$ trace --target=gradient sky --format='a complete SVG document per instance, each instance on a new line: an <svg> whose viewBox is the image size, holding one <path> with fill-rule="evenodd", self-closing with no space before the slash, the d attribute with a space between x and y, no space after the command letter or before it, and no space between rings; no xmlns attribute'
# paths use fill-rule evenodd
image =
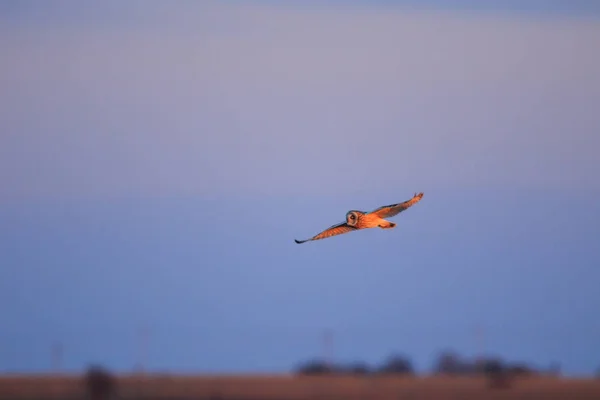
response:
<svg viewBox="0 0 600 400"><path fill-rule="evenodd" d="M334 358L340 362L362 360L377 364L394 351L410 356L420 371L430 369L439 351L450 348L468 357L479 351L543 367L559 361L565 374L590 374L600 366L600 213L599 196L600 146L600 6L581 1L500 2L477 8L474 1L451 2L428 1L422 10L412 2L353 2L353 6L263 2L113 2L53 1L5 1L0 4L0 282L0 371L42 371L51 367L50 350L55 341L64 344L64 369L77 370L94 361L125 372L138 361L136 332L144 325L149 329L148 367L155 370L210 372L287 371L298 362L321 354L320 336L325 328L334 332ZM369 209L410 198L417 190L426 193L421 203L396 217L397 229L364 231L300 245L293 243L342 220L347 209ZM482 343L474 340L477 327L485 329Z"/></svg>

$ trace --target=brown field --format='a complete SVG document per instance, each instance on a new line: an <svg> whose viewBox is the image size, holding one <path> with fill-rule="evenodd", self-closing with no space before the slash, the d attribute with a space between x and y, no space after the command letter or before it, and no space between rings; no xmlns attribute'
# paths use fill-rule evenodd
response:
<svg viewBox="0 0 600 400"><path fill-rule="evenodd" d="M463 400L494 399L540 399L544 400L561 399L569 400L584 399L600 399L600 379L568 379L535 377L514 379L508 388L489 388L489 381L484 378L420 377L341 377L307 377L279 375L275 376L179 376L159 375L137 376L118 376L117 383L118 399L160 399L283 400L313 400L371 399L375 400L400 399ZM81 376L24 376L8 375L0 377L0 399L74 399L85 398L85 388Z"/></svg>

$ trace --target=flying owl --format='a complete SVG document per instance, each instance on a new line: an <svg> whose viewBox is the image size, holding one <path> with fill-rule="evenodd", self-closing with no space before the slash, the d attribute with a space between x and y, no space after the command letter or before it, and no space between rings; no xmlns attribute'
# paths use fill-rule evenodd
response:
<svg viewBox="0 0 600 400"><path fill-rule="evenodd" d="M346 213L346 221L342 223L334 225L311 238L304 240L300 240L294 239L296 243L300 244L309 241L318 240L338 235L363 229L378 227L384 229L390 229L396 227L396 223L384 219L394 216L410 207L420 201L423 196L423 193L416 194L409 200L399 203L380 207L370 212L366 212L355 210L351 210Z"/></svg>

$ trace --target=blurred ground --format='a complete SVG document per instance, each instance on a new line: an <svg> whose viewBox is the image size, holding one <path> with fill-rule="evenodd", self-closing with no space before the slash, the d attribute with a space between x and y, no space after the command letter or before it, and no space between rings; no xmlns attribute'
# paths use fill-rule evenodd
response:
<svg viewBox="0 0 600 400"><path fill-rule="evenodd" d="M311 399L318 400L372 399L376 400L399 399L466 399L570 399L600 399L600 379L522 378L515 379L493 387L490 380L485 378L423 377L372 377L366 376L316 377L284 375L270 376L173 376L167 375L135 376L119 376L116 380L116 399L203 399L238 400L247 399L298 400ZM86 387L81 376L0 376L0 399L86 399Z"/></svg>

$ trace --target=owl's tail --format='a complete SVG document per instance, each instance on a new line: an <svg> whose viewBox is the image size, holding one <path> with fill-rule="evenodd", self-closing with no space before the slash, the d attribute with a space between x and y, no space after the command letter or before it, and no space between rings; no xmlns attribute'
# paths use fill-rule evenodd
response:
<svg viewBox="0 0 600 400"><path fill-rule="evenodd" d="M382 229L391 229L396 227L397 225L396 223L388 221L384 221L386 222L380 224L379 227Z"/></svg>

